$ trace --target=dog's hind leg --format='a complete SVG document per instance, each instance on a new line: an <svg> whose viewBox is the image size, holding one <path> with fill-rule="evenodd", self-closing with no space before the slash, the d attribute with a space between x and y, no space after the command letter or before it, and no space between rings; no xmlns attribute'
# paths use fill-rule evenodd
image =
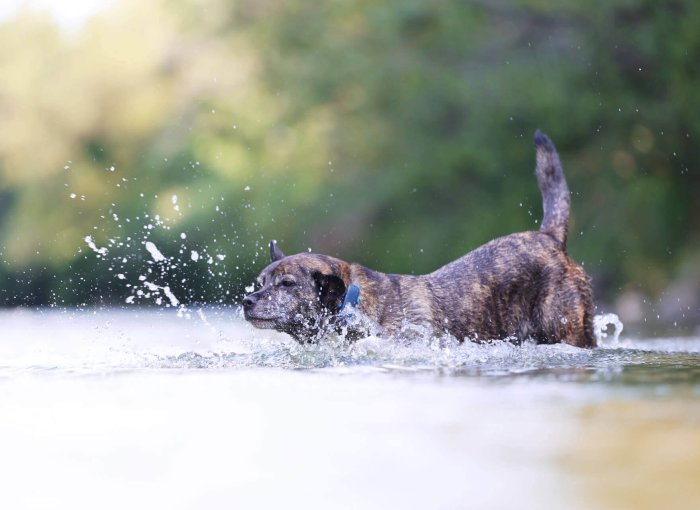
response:
<svg viewBox="0 0 700 510"><path fill-rule="evenodd" d="M554 308L559 310L550 318L554 320L555 338L559 341L578 347L595 347L596 343L592 325L593 311L592 292L589 279L583 270L572 263L572 267L566 280L554 297L557 302Z"/></svg>

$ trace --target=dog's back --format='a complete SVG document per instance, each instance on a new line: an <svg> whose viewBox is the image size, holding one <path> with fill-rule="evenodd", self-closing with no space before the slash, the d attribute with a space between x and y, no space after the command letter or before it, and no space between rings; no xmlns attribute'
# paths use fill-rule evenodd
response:
<svg viewBox="0 0 700 510"><path fill-rule="evenodd" d="M592 326L592 293L590 281L584 270L568 257L566 250L570 204L570 194L555 147L546 135L537 130L535 135L536 155L536 174L543 199L544 216L539 232L523 232L495 239L425 277L435 296L434 322L459 338L490 339L510 337L521 340L530 338L543 343L563 342L582 347L593 347L595 343Z"/></svg>

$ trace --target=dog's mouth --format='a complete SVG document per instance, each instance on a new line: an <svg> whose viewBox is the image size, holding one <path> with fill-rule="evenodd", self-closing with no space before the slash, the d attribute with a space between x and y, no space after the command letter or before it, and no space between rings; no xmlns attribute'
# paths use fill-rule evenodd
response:
<svg viewBox="0 0 700 510"><path fill-rule="evenodd" d="M274 320L268 319L248 319L248 323L249 322L255 327L259 329L274 329L275 324Z"/></svg>
<svg viewBox="0 0 700 510"><path fill-rule="evenodd" d="M274 329L275 324L279 319L279 317L270 317L256 316L248 314L245 314L245 319L249 322L255 327L261 329Z"/></svg>

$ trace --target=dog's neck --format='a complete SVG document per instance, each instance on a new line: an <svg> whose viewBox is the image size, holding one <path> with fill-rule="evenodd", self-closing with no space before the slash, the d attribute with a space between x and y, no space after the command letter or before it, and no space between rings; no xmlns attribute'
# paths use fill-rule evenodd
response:
<svg viewBox="0 0 700 510"><path fill-rule="evenodd" d="M360 290L360 300L357 307L360 312L390 334L399 332L406 324L432 324L433 312L429 307L430 300L424 298L430 291L428 279L422 276L387 274L372 270L358 264L350 264L346 285L357 285Z"/></svg>

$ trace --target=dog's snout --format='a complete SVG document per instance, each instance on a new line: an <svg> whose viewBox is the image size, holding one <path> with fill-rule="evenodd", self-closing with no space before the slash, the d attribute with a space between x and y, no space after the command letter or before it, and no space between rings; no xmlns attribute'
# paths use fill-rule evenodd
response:
<svg viewBox="0 0 700 510"><path fill-rule="evenodd" d="M242 302L244 309L249 309L253 307L256 303L257 301L257 297L254 293L249 295L245 296L242 301Z"/></svg>

